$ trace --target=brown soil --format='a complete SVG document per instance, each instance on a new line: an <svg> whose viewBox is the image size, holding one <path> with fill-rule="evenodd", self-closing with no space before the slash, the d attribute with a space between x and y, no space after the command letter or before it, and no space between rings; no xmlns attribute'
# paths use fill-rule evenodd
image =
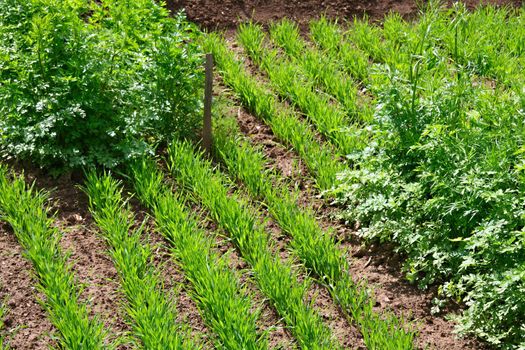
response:
<svg viewBox="0 0 525 350"><path fill-rule="evenodd" d="M25 349L46 350L52 343L51 336L55 330L47 319L45 312L37 300L43 296L35 290L37 282L31 274L32 264L23 256L23 252L10 227L0 222L0 303L6 302L7 314L4 319L5 323L5 328L2 332L8 344L14 349Z"/></svg>
<svg viewBox="0 0 525 350"><path fill-rule="evenodd" d="M351 253L351 273L357 277L368 281L375 294L377 312L391 310L397 315L402 316L413 322L419 332L416 343L421 348L456 350L469 349L488 349L491 348L470 337L460 338L454 333L454 323L445 319L445 314L431 315L432 299L438 294L436 285L425 292L408 283L401 272L402 266L402 259L392 252L392 247L385 245L373 245L365 248L358 239L352 236L347 228L339 227L339 233L351 238L342 244ZM448 305L447 313L461 313L461 305Z"/></svg>
<svg viewBox="0 0 525 350"><path fill-rule="evenodd" d="M258 22L265 23L283 18L293 19L301 24L306 24L310 19L318 17L323 13L330 17L345 18L367 15L373 20L380 20L388 13L392 11L397 12L406 17L412 17L418 13L417 0L225 0L221 1L211 0L167 0L167 7L173 12L184 9L191 20L208 29L230 29L242 22L252 19ZM485 0L481 2L502 5L521 6L521 0ZM462 0L470 8L475 8L481 0ZM446 2L450 4L455 1L449 0Z"/></svg>

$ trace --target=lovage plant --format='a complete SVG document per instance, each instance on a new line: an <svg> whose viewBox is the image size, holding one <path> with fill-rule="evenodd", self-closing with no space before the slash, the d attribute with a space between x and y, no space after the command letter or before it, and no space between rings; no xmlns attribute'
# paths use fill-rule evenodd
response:
<svg viewBox="0 0 525 350"><path fill-rule="evenodd" d="M183 15L170 18L167 10L152 0L131 1L43 0L5 0L0 3L0 127L2 138L1 147L4 155L28 160L57 172L87 166L98 165L113 167L151 151L151 144L194 133L199 126L201 75L201 54L196 40L197 30L185 20Z"/></svg>

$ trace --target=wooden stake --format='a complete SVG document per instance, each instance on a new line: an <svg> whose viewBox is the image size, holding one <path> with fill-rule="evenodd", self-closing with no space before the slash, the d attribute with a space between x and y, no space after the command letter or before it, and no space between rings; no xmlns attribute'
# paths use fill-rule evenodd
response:
<svg viewBox="0 0 525 350"><path fill-rule="evenodd" d="M210 53L206 54L205 77L205 85L204 108L203 130L202 133L202 144L205 150L210 154L212 153L212 118L211 120L212 112L212 106L213 72L213 55Z"/></svg>

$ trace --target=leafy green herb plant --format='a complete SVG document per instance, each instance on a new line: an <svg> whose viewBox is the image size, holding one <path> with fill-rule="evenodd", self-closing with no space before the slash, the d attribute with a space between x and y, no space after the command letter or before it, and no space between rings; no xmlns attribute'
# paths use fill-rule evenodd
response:
<svg viewBox="0 0 525 350"><path fill-rule="evenodd" d="M165 143L172 138L192 136L199 127L200 93L202 85L201 62L201 51L196 39L199 32L180 15L170 19L167 10L154 1L142 0L137 1L37 0L4 0L0 4L0 125L2 140L0 147L4 158L25 159L56 173L84 167L101 166L112 168L141 156L153 153L152 143Z"/></svg>

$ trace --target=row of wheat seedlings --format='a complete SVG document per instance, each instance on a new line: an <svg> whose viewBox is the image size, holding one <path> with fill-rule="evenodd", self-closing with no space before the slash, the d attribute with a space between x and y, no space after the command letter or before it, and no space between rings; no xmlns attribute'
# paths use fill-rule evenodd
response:
<svg viewBox="0 0 525 350"><path fill-rule="evenodd" d="M358 48L367 53L370 58L379 63L389 63L396 64L395 60L390 60L388 52L389 51L384 42L381 34L381 30L378 26L370 25L367 19L362 20L356 19L350 25L348 30L344 33L349 42L353 43Z"/></svg>
<svg viewBox="0 0 525 350"><path fill-rule="evenodd" d="M251 266L254 280L260 290L268 299L275 308L296 339L300 347L304 349L335 349L339 347L334 340L330 330L324 323L310 302L305 300L310 281L308 278L301 282L291 263L273 255L268 235L257 222L256 217L236 195L228 195L228 189L222 176L212 170L211 164L194 151L190 144L174 142L169 149L169 166L173 175L178 182L190 189L198 199L209 211L216 223L226 231L246 262Z"/></svg>
<svg viewBox="0 0 525 350"><path fill-rule="evenodd" d="M156 167L155 162L143 161L133 166L132 173L132 181L138 197L153 212L159 232L169 243L169 249L184 272L186 279L191 283L190 294L195 301L207 326L213 331L217 338L216 349L268 349L267 338L258 332L256 322L258 318L258 312L255 308L253 302L235 274L229 269L228 264L229 254L219 256L214 250L214 240L199 228L197 218L186 209L185 202L181 196L173 193L170 187L164 183L163 175Z"/></svg>
<svg viewBox="0 0 525 350"><path fill-rule="evenodd" d="M279 46L293 59L293 63L300 67L300 72L312 80L325 91L333 95L341 104L352 119L360 119L358 104L357 106L358 87L350 77L341 71L339 65L335 63L320 51L310 47L306 43L301 37L297 24L286 19L276 23L272 23L269 29L269 33L273 42Z"/></svg>
<svg viewBox="0 0 525 350"><path fill-rule="evenodd" d="M176 310L173 303L169 301L168 295L163 290L158 271L152 264L152 251L150 246L142 241L143 226L134 229L135 218L127 203L122 196L121 183L107 174L100 176L90 172L87 177L85 185L85 191L89 198L89 208L109 247L109 253L120 277L121 286L127 300L125 307L134 336L139 339L143 349L195 349L199 347L185 333L183 326L176 321Z"/></svg>
<svg viewBox="0 0 525 350"><path fill-rule="evenodd" d="M377 65L385 63L381 60L385 55L385 49L378 31L374 30L364 30L366 22L357 20L352 23L347 23L351 29L347 31L336 21L328 20L325 16L310 22L310 38L326 57L330 61L341 66L343 70L360 81L367 89L376 82L378 75L384 76L384 74L374 74L383 68ZM370 51L365 51L358 46L361 41L350 37L349 31L359 38L364 38L363 40L366 45L361 45ZM371 64L374 58L379 60L375 65ZM355 62L361 62L357 66ZM317 69L323 69L319 65Z"/></svg>
<svg viewBox="0 0 525 350"><path fill-rule="evenodd" d="M223 39L216 35L207 35L204 43L207 49L213 52L219 69L226 84L232 87L242 101L243 105L257 117L261 119L269 125L277 138L287 145L291 146L301 157L309 170L316 177L318 186L322 189L326 189L332 187L336 180L336 174L343 169L343 165L337 160L331 147L319 144L316 139L315 135L307 125L299 119L293 111L278 103L278 99L253 77L247 73L241 62L235 59L234 55L227 47Z"/></svg>
<svg viewBox="0 0 525 350"><path fill-rule="evenodd" d="M351 76L359 81L366 86L369 78L369 59L368 55L351 43L342 40L343 35L340 26L335 22L328 21L324 16L319 19L315 20L310 23L310 38L319 48L323 50L323 54L331 54L327 57L335 57L336 61L340 62L341 69Z"/></svg>
<svg viewBox="0 0 525 350"><path fill-rule="evenodd" d="M432 68L433 74L425 77L431 81L437 80L449 70L445 56L440 53L438 42L433 38L432 34L438 26L435 12L428 12L416 23L405 22L399 15L393 14L386 17L382 28L375 26L364 20L356 20L351 23L346 23L346 28L335 21L331 21L324 18L310 22L311 38L318 47L334 62L341 64L349 74L354 76L361 74L355 70L353 60L370 60L367 75L360 80L374 93L381 93L381 88L389 83L392 78L402 72L404 79L410 79L420 71L424 65ZM439 75L436 74L438 66L441 70Z"/></svg>
<svg viewBox="0 0 525 350"><path fill-rule="evenodd" d="M365 284L356 284L349 275L347 258L330 233L324 231L316 220L314 215L310 210L300 208L287 186L279 186L278 175L266 171L264 156L246 141L239 138L231 137L231 130L216 133L215 145L216 153L227 167L230 173L244 183L250 194L264 202L270 213L283 230L292 237L291 246L304 265L317 276L319 281L329 289L335 302L340 306L347 317L358 325L368 349L412 349L414 334L402 320L390 315L381 316L373 311L374 300Z"/></svg>
<svg viewBox="0 0 525 350"><path fill-rule="evenodd" d="M266 36L261 26L250 23L239 26L238 38L249 56L265 71L269 78L271 86L282 96L297 105L315 125L319 132L331 141L343 155L349 154L361 145L359 137L361 127L360 123L354 122L348 117L340 104L325 94L320 94L311 80L301 78L305 75L300 66L279 56L279 52L265 47L266 43Z"/></svg>
<svg viewBox="0 0 525 350"><path fill-rule="evenodd" d="M38 289L44 296L42 304L49 316L50 321L56 328L58 332L57 344L63 349L111 349L117 345L108 341L108 334L98 317L90 318L86 304L79 301L81 290L65 254L61 252L59 242L62 234L53 225L53 219L48 216L49 209L46 205L47 195L35 189L34 185L28 186L22 177L11 175L5 167L0 166L0 213L3 220L10 224L19 242L25 251L25 256L32 262L35 274L38 280Z"/></svg>

